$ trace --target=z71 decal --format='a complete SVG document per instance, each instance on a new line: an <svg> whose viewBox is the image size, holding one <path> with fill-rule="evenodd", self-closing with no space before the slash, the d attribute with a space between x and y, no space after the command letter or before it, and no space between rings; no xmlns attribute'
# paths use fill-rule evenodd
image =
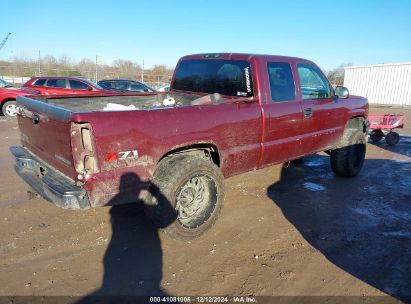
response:
<svg viewBox="0 0 411 304"><path fill-rule="evenodd" d="M132 159L137 158L139 157L138 152L138 150L132 150L130 151L118 152L119 156L118 160L119 159Z"/></svg>
<svg viewBox="0 0 411 304"><path fill-rule="evenodd" d="M109 153L107 156L107 160L110 161L122 160L135 159L139 157L138 150L129 150L131 151L113 152Z"/></svg>

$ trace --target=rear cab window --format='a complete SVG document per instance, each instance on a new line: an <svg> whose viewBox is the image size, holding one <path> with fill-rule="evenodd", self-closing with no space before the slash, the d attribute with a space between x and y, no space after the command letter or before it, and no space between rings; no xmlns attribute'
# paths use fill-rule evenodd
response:
<svg viewBox="0 0 411 304"><path fill-rule="evenodd" d="M47 87L60 88L66 88L66 79L49 79L47 82Z"/></svg>
<svg viewBox="0 0 411 304"><path fill-rule="evenodd" d="M267 62L267 70L269 78L270 86L271 98L273 102L291 101L296 99L296 93L294 79L291 67L288 62Z"/></svg>
<svg viewBox="0 0 411 304"><path fill-rule="evenodd" d="M253 89L250 64L248 61L236 60L210 59L193 59L191 60L185 60L181 61L177 68L172 85L172 89L177 90L212 94L217 93L227 96L246 97L253 97Z"/></svg>

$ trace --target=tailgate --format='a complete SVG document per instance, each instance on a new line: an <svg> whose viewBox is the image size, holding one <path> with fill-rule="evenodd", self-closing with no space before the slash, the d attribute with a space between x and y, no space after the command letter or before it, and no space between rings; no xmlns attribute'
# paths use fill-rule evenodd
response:
<svg viewBox="0 0 411 304"><path fill-rule="evenodd" d="M22 145L43 161L74 180L77 174L74 167L71 143L71 124L70 119L71 113L69 110L57 107L44 102L20 95L17 99L17 118L21 136Z"/></svg>

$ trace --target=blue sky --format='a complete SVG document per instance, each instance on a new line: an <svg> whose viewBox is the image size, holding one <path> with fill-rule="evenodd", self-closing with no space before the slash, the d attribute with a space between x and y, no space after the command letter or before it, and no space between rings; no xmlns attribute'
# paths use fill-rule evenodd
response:
<svg viewBox="0 0 411 304"><path fill-rule="evenodd" d="M313 60L325 69L331 69L342 63L370 64L411 61L411 0L386 1L378 0L317 1L235 0L207 0L185 1L181 0L165 1L160 0L116 1L66 1L58 0L26 1L14 0L1 8L0 40L9 32L13 33L0 55L0 60L17 56L36 58L39 49L43 55L49 54L58 57L65 55L75 60L100 56L105 64L109 64L115 59L120 58L141 62L143 58L147 67L157 64L175 65L179 57L193 53L216 52L243 52L297 56Z"/></svg>

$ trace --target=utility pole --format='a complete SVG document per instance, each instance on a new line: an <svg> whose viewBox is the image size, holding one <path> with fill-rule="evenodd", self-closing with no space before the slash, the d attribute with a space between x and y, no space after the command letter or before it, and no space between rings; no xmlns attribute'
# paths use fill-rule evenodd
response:
<svg viewBox="0 0 411 304"><path fill-rule="evenodd" d="M96 54L95 69L95 81L97 84L98 78L98 57Z"/></svg>
<svg viewBox="0 0 411 304"><path fill-rule="evenodd" d="M141 82L144 82L144 59L142 62L141 78Z"/></svg>
<svg viewBox="0 0 411 304"><path fill-rule="evenodd" d="M41 53L39 49L38 54L38 76L41 76Z"/></svg>

